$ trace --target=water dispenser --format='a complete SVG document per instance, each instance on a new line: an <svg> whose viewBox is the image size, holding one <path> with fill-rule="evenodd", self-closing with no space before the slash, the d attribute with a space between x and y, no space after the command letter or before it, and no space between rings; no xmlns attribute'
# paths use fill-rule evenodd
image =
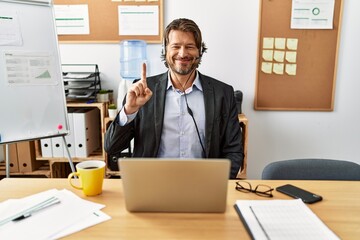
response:
<svg viewBox="0 0 360 240"><path fill-rule="evenodd" d="M146 42L141 40L125 40L120 42L120 74L123 79L128 80L133 80L141 77L141 67L143 62L146 61Z"/></svg>

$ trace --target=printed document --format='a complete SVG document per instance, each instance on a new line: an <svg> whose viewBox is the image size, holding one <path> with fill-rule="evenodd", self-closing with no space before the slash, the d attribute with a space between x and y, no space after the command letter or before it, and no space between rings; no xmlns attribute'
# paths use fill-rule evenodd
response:
<svg viewBox="0 0 360 240"><path fill-rule="evenodd" d="M320 239L335 240L339 239L302 201L301 199L296 199L294 200L237 200L235 206L234 206L239 215L253 239L269 239L286 240L299 239L316 240Z"/></svg>
<svg viewBox="0 0 360 240"><path fill-rule="evenodd" d="M100 211L105 205L100 204L85 200L79 197L73 193L67 190L60 190L53 189L19 199L10 199L0 203L0 222L42 202L50 197L57 197L61 202L54 205L34 213L30 216L18 221L11 221L0 226L0 239L10 239L14 240L19 239L57 239L68 235L99 223L109 220L111 217Z"/></svg>

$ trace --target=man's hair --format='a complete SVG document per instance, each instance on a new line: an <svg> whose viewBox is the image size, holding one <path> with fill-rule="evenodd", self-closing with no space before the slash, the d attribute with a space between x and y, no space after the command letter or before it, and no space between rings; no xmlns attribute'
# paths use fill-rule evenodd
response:
<svg viewBox="0 0 360 240"><path fill-rule="evenodd" d="M161 58L167 68L168 68L168 65L166 61L166 48L168 44L169 40L169 35L172 30L178 30L180 31L193 33L195 40L196 47L199 49L199 55L200 59L198 65L200 64L203 53L207 51L207 48L205 44L202 40L202 37L201 32L199 28L196 23L192 20L184 18L180 18L172 21L166 28L164 32L163 43L161 55Z"/></svg>

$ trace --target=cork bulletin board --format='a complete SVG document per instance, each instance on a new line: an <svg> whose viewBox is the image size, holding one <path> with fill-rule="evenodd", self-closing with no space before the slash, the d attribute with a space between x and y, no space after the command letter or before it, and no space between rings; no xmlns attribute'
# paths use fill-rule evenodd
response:
<svg viewBox="0 0 360 240"><path fill-rule="evenodd" d="M332 111L333 109L338 51L340 36L341 17L343 0L335 0L332 29L291 29L291 22L292 0L261 0L260 5L259 38L258 45L257 72L256 86L254 106L255 110L283 110L316 111ZM285 46L281 51L277 51L276 43Z"/></svg>
<svg viewBox="0 0 360 240"><path fill-rule="evenodd" d="M90 28L89 34L84 34L62 35L58 34L58 39L60 43L117 43L123 40L136 39L143 40L149 43L161 43L163 32L163 0L54 0L54 5L81 5L86 4L88 8L89 29ZM122 25L121 18L119 22L119 6L122 7L127 6L140 7L154 6L158 15L157 19L158 27L157 33L153 34L143 34L143 35L135 33L132 35L119 33L119 24Z"/></svg>

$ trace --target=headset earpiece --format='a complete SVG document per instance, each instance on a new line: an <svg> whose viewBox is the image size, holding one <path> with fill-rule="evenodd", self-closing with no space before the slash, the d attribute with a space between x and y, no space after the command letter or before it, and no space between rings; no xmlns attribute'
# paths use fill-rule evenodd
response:
<svg viewBox="0 0 360 240"><path fill-rule="evenodd" d="M166 41L165 37L163 38L162 47L161 53L164 57L166 54Z"/></svg>
<svg viewBox="0 0 360 240"><path fill-rule="evenodd" d="M201 43L200 52L200 59L205 51L206 51L205 44L204 42Z"/></svg>

